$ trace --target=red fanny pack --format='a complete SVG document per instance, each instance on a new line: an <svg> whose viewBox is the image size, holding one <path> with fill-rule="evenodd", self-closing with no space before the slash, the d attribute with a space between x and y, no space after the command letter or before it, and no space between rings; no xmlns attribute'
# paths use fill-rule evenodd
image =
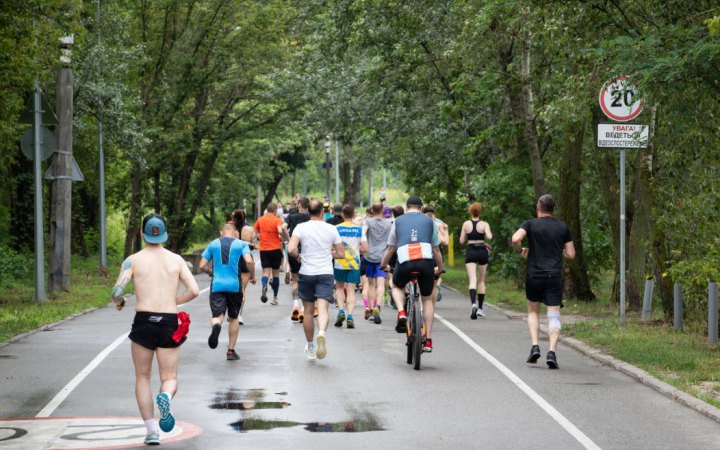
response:
<svg viewBox="0 0 720 450"><path fill-rule="evenodd" d="M178 325L176 330L172 336L172 340L176 343L181 343L186 337L189 331L190 323L190 319L189 315L185 312L179 312L177 315L178 321Z"/></svg>

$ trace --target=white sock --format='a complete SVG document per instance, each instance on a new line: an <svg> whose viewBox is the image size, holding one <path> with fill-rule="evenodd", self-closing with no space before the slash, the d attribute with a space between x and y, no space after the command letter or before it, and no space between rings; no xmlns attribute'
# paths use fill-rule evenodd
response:
<svg viewBox="0 0 720 450"><path fill-rule="evenodd" d="M300 307L300 303L298 299L294 299L293 302L293 306L294 308L298 308Z"/></svg>
<svg viewBox="0 0 720 450"><path fill-rule="evenodd" d="M146 428L147 434L159 433L159 430L157 422L153 419L149 419L144 421Z"/></svg>
<svg viewBox="0 0 720 450"><path fill-rule="evenodd" d="M324 330L320 330L319 332L318 330L318 336L325 336L326 332Z"/></svg>

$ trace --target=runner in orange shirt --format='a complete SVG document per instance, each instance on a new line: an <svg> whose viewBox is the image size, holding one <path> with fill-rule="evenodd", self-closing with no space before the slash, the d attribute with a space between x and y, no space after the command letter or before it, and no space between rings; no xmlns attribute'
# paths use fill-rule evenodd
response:
<svg viewBox="0 0 720 450"><path fill-rule="evenodd" d="M267 213L261 217L255 222L254 227L259 236L259 247L262 270L262 291L261 300L263 303L267 302L267 291L268 281L270 281L273 289L274 297L271 305L278 305L279 277L279 270L283 260L282 241L288 239L287 232L283 226L283 221L276 215L277 205L271 202L267 207Z"/></svg>

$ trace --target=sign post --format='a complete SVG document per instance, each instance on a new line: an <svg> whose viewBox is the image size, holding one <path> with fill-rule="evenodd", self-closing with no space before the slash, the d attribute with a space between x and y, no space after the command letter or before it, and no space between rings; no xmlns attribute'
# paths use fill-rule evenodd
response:
<svg viewBox="0 0 720 450"><path fill-rule="evenodd" d="M649 136L649 126L632 124L598 124L598 140L597 144L599 148L619 148L620 152L620 275L620 324L625 326L626 318L626 256L625 252L626 228L625 172L626 160L626 149L631 148L647 148ZM606 83L602 88L599 95L599 104L604 114L610 119L617 122L628 122L636 118L643 111L643 100L638 95L636 87L624 75L616 79Z"/></svg>

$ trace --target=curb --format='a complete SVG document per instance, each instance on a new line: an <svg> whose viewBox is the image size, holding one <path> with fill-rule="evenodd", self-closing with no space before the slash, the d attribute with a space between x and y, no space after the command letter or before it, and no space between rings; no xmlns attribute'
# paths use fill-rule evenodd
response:
<svg viewBox="0 0 720 450"><path fill-rule="evenodd" d="M720 424L720 409L705 402L658 379L642 369L603 353L579 340L569 337L561 337L560 342L591 358L608 366L632 378L653 389L672 400L677 402L698 412ZM525 314L503 309L492 303L485 302L485 304L502 313L510 319L525 318ZM443 284L443 288L462 295L458 290ZM547 336L548 330L544 324L540 324L540 331Z"/></svg>
<svg viewBox="0 0 720 450"><path fill-rule="evenodd" d="M1 349L9 345L29 336L43 331L48 331L53 328L66 322L106 307L108 306L104 306L102 307L97 307L89 308L85 310L78 313L73 314L67 317L56 322L50 324L44 325L36 329L14 336L8 340L4 342L0 342L0 349Z"/></svg>

